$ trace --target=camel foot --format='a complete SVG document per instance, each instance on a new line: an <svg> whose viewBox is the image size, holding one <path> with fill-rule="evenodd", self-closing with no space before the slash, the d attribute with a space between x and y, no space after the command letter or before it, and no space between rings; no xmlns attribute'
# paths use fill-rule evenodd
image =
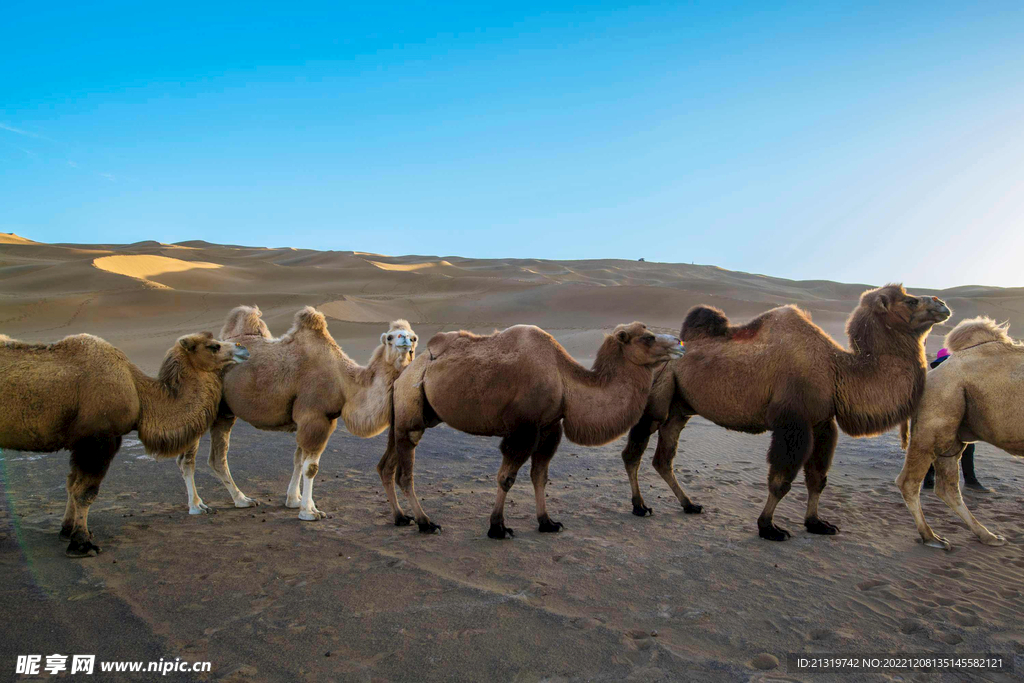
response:
<svg viewBox="0 0 1024 683"><path fill-rule="evenodd" d="M285 507L290 508L299 508L301 505L301 498L289 499L286 498Z"/></svg>
<svg viewBox="0 0 1024 683"><path fill-rule="evenodd" d="M234 506L237 508L246 508L259 506L259 502L256 500L247 496L242 495L240 498L234 500Z"/></svg>
<svg viewBox="0 0 1024 683"><path fill-rule="evenodd" d="M1007 542L1004 536L994 534L990 537L986 538L979 538L979 541L984 544L990 546L997 547L1006 545Z"/></svg>
<svg viewBox="0 0 1024 683"><path fill-rule="evenodd" d="M805 520L805 527L809 533L824 535L835 535L839 533L839 528L836 526L828 522L817 517L813 517Z"/></svg>
<svg viewBox="0 0 1024 683"><path fill-rule="evenodd" d="M189 515L210 514L215 513L215 510L211 508L207 505L201 501L195 505L191 505L189 508Z"/></svg>
<svg viewBox="0 0 1024 683"><path fill-rule="evenodd" d="M758 525L759 529L759 536L764 539L779 542L787 540L791 535L788 531L777 526L772 522L763 523L759 521Z"/></svg>
<svg viewBox="0 0 1024 683"><path fill-rule="evenodd" d="M319 521L319 520L327 517L327 514L314 507L312 509L301 509L298 515L300 520L307 521Z"/></svg>
<svg viewBox="0 0 1024 683"><path fill-rule="evenodd" d="M74 529L73 525L62 525L61 529L59 533L59 539L62 541L70 541Z"/></svg>
<svg viewBox="0 0 1024 683"><path fill-rule="evenodd" d="M986 488L983 484L976 480L971 481L965 481L965 487L974 491L982 493L990 493L992 489Z"/></svg>
<svg viewBox="0 0 1024 683"><path fill-rule="evenodd" d="M565 526L559 522L553 522L551 519L539 520L539 532L544 533L557 533Z"/></svg>
<svg viewBox="0 0 1024 683"><path fill-rule="evenodd" d="M399 514L394 517L394 526L409 526L414 519L411 515Z"/></svg>
<svg viewBox="0 0 1024 683"><path fill-rule="evenodd" d="M432 534L438 532L442 530L441 526L435 523L428 521L420 523L418 522L419 532L425 534Z"/></svg>
<svg viewBox="0 0 1024 683"><path fill-rule="evenodd" d="M943 538L935 535L933 538L922 540L925 546L942 549L948 551L952 549L951 544Z"/></svg>
<svg viewBox="0 0 1024 683"><path fill-rule="evenodd" d="M502 523L492 523L487 533L487 537L494 539L503 539L507 537L510 538L514 537L514 532L512 529L508 528Z"/></svg>
<svg viewBox="0 0 1024 683"><path fill-rule="evenodd" d="M99 547L92 543L90 539L72 539L69 544L66 550L66 555L71 558L84 558L98 555L101 551Z"/></svg>
<svg viewBox="0 0 1024 683"><path fill-rule="evenodd" d="M683 505L684 513L689 514L700 514L703 508L702 505L697 504L690 502L688 502Z"/></svg>
<svg viewBox="0 0 1024 683"><path fill-rule="evenodd" d="M652 508L642 504L639 505L635 504L633 506L632 514L639 517L649 516L647 515L653 516L653 510Z"/></svg>

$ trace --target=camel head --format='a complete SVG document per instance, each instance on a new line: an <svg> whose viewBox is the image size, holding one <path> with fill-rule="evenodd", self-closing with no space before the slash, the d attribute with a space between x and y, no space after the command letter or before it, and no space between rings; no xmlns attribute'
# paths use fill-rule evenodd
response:
<svg viewBox="0 0 1024 683"><path fill-rule="evenodd" d="M684 352L683 343L675 336L664 334L653 334L642 322L634 322L627 324L620 324L613 331L611 336L619 343L624 357L634 364L644 366L660 363L682 356Z"/></svg>
<svg viewBox="0 0 1024 683"><path fill-rule="evenodd" d="M933 296L915 296L908 294L900 284L889 284L883 287L868 291L862 294L859 307L888 328L896 330L904 330L915 335L922 335L928 332L932 326L948 319L952 312L943 301Z"/></svg>
<svg viewBox="0 0 1024 683"><path fill-rule="evenodd" d="M242 362L249 358L249 352L245 347L231 342L215 339L210 331L180 337L172 352L197 370L202 371L219 371L231 365Z"/></svg>
<svg viewBox="0 0 1024 683"><path fill-rule="evenodd" d="M381 335L381 343L384 348L385 360L390 363L397 369L402 369L414 359L418 338L407 321L402 318L391 323L389 330Z"/></svg>

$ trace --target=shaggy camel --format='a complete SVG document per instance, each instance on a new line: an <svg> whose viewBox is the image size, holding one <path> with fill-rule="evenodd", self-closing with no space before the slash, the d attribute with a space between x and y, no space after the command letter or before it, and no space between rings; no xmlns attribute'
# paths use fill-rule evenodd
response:
<svg viewBox="0 0 1024 683"><path fill-rule="evenodd" d="M245 344L251 351L250 361L225 375L222 407L211 430L210 466L231 494L236 507L251 507L259 504L243 494L233 482L227 462L230 432L237 417L262 430L297 432L293 472L287 491L286 507L299 508L299 520L315 521L327 516L314 505L312 487L321 455L340 417L353 435L369 438L382 432L390 424L392 387L396 378L414 357L418 338L405 320L396 320L382 336L366 367L360 366L343 352L329 333L324 315L310 306L297 312L292 328L280 339L272 338L258 307L240 306L231 311L221 332L222 337ZM197 495L193 481L198 442L179 460L188 492L191 515L210 510Z"/></svg>
<svg viewBox="0 0 1024 683"><path fill-rule="evenodd" d="M513 530L505 527L503 512L506 497L521 466L530 458L540 532L557 532L563 525L549 519L544 499L548 467L564 431L569 440L582 445L600 445L619 437L638 419L646 402L654 365L683 354L679 339L668 335L654 335L640 322L619 326L603 341L591 370L581 367L551 335L534 326L518 325L485 337L463 331L436 334L428 344L428 354L421 354L394 384L394 416L387 451L377 466L397 525L408 525L412 520L399 506L395 490L396 476L414 511L421 532L430 533L441 528L426 516L414 492L413 467L415 448L426 429L444 422L460 431L483 436L501 436L502 464L497 474L498 490L487 536L497 539L513 536Z"/></svg>
<svg viewBox="0 0 1024 683"><path fill-rule="evenodd" d="M750 433L773 432L767 457L769 497L757 523L760 537L781 542L791 534L773 523L774 511L800 469L804 469L808 498L805 526L810 533L832 535L839 529L818 516L818 500L826 485L839 428L853 436L871 436L892 428L910 415L922 394L926 372L924 340L932 326L949 318L950 311L939 298L909 296L900 285L890 285L865 292L845 325L852 350L845 350L811 320L809 314L794 306L775 307L742 326L732 326L721 311L702 305L689 310L680 333L688 351L685 357L669 364L654 380L644 415L632 430L622 455L632 490L633 513L641 517L652 512L640 494L637 471L651 434L658 430L659 438L653 464L688 513L700 512L701 507L692 503L675 478L672 466L680 433L693 414L701 416L725 428Z"/></svg>
<svg viewBox="0 0 1024 683"><path fill-rule="evenodd" d="M148 452L161 457L177 456L212 426L221 396L223 368L249 357L243 346L217 340L209 332L181 337L167 353L156 380L145 375L122 352L98 337L86 334L71 336L52 344L28 344L0 337L0 392L5 397L4 410L0 412L0 448L42 452L70 449L70 473L67 479L68 501L59 536L68 541L67 555L81 558L101 551L92 541L87 524L88 513L123 435L135 429Z"/></svg>
<svg viewBox="0 0 1024 683"><path fill-rule="evenodd" d="M896 481L925 545L950 550L951 546L947 540L936 535L924 519L920 501L921 483L933 462L936 474L936 493L969 527L985 545L1002 546L1007 541L979 523L965 505L960 493L958 461L967 443L984 441L1017 456L1024 456L1024 416L1020 413L1024 400L1024 345L1014 342L1007 333L1007 328L984 316L960 322L947 336L944 344L951 352L951 358L929 373L923 397L913 417L904 466ZM904 424L903 436L906 449L907 431Z"/></svg>

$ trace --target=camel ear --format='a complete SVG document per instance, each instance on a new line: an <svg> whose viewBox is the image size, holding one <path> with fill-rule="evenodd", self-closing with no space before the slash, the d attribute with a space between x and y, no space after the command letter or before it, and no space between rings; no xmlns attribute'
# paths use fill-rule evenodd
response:
<svg viewBox="0 0 1024 683"><path fill-rule="evenodd" d="M878 297L877 306L881 312L887 312L889 309L890 302L888 297L881 293Z"/></svg>
<svg viewBox="0 0 1024 683"><path fill-rule="evenodd" d="M186 352L190 353L194 351L196 347L196 342L190 337L184 337L179 340L179 344Z"/></svg>
<svg viewBox="0 0 1024 683"><path fill-rule="evenodd" d="M386 333L382 333L380 338L380 342L382 345L386 343L387 333L385 332Z"/></svg>
<svg viewBox="0 0 1024 683"><path fill-rule="evenodd" d="M615 336L620 343L627 344L630 338L628 331L622 330L617 332Z"/></svg>

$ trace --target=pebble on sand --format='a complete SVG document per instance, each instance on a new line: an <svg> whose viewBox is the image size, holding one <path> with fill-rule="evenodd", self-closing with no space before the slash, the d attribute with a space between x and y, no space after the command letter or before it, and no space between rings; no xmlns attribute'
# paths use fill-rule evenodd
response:
<svg viewBox="0 0 1024 683"><path fill-rule="evenodd" d="M757 655L751 660L750 665L755 668L761 670L769 670L777 668L779 664L779 660L773 655L766 653L762 653Z"/></svg>

